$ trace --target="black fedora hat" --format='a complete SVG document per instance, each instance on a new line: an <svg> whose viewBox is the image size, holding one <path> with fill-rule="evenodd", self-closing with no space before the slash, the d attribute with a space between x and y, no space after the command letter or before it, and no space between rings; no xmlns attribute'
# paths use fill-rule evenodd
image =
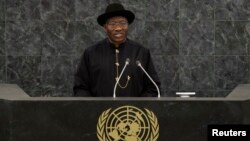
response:
<svg viewBox="0 0 250 141"><path fill-rule="evenodd" d="M121 16L125 17L128 21L129 24L132 23L135 17L135 16L131 11L127 10L125 10L125 9L121 4L117 3L113 3L113 4L108 5L104 14L100 14L102 15L98 16L97 21L99 25L103 26L109 18L116 16Z"/></svg>

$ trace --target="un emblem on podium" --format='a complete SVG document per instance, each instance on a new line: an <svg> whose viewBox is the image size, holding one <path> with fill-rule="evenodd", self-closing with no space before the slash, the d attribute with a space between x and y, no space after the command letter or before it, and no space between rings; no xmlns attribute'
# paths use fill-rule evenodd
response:
<svg viewBox="0 0 250 141"><path fill-rule="evenodd" d="M100 116L98 120L97 127L97 136L99 140L100 141L156 141L159 136L159 126L157 118L153 112L147 109L142 110L136 107L132 106L123 106L113 110L111 110L111 108L103 112Z"/></svg>

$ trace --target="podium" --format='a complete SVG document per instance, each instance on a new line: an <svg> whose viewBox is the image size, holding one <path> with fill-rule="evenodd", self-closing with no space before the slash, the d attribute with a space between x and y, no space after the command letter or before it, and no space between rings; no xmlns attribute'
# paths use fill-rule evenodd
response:
<svg viewBox="0 0 250 141"><path fill-rule="evenodd" d="M133 118L128 120L130 124L138 119L132 117L136 115L139 119L148 116L149 120L146 122L136 121L145 127L139 129L144 133L137 136L157 136L158 131L158 141L207 141L207 126L211 124L250 124L250 103L248 95L243 94L244 97L237 96L238 92L240 96L241 91L237 89L232 95L224 98L198 98L194 97L186 98L171 97L153 98L114 98L72 97L30 97L21 89L17 85L7 84L0 84L0 140L3 141L87 141L98 141L97 135L105 136L107 140L111 138L109 134L104 135L109 131L120 130L120 127L112 127L107 124L108 116L113 116L109 123L115 126L119 122L126 121L126 118ZM148 132L146 131L151 124L159 129L155 128L155 133L147 135ZM118 137L124 138L131 133L124 133ZM128 112L134 112L133 116L126 116ZM128 126L124 127L126 131L130 130ZM249 89L247 86L242 89ZM246 94L249 92L245 90ZM107 116L105 118L105 111ZM106 129L104 131L104 125Z"/></svg>

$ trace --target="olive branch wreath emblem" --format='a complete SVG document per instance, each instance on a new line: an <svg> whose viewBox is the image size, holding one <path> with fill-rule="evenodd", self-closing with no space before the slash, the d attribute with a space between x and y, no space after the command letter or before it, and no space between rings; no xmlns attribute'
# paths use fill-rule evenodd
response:
<svg viewBox="0 0 250 141"><path fill-rule="evenodd" d="M148 140L149 141L157 141L157 140L159 136L159 126L157 118L153 112L145 108L145 110L149 119L151 126L151 131L150 136ZM104 111L99 117L97 127L97 136L99 140L100 141L109 141L106 136L104 131L105 127L105 124L110 112L111 108L109 109Z"/></svg>

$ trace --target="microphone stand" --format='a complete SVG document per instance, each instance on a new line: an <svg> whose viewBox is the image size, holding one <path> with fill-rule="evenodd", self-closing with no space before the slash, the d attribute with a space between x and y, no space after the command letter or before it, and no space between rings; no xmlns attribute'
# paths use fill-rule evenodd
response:
<svg viewBox="0 0 250 141"><path fill-rule="evenodd" d="M113 98L116 98L116 89L120 79L126 67L129 63L130 59L129 61L129 58L127 58L124 66L115 84L113 92Z"/></svg>
<svg viewBox="0 0 250 141"><path fill-rule="evenodd" d="M157 90L158 94L158 98L160 98L160 91L158 86L157 85L149 75L142 66L140 62L140 61L137 60L136 62L139 67L140 67L150 80L155 86Z"/></svg>

